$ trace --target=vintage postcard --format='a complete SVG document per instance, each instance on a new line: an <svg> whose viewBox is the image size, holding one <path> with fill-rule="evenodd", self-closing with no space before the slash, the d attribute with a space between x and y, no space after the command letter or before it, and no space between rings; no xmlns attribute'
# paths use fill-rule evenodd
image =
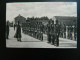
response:
<svg viewBox="0 0 80 60"><path fill-rule="evenodd" d="M77 48L77 2L17 2L13 3L6 3L6 47L9 48Z"/></svg>

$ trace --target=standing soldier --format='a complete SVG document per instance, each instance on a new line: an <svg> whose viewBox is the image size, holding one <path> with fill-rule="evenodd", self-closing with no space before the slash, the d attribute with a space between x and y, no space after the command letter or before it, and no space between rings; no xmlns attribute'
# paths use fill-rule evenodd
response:
<svg viewBox="0 0 80 60"><path fill-rule="evenodd" d="M51 43L51 35L50 33L51 31L50 32L51 28L50 20L47 25L47 31L48 43Z"/></svg>
<svg viewBox="0 0 80 60"><path fill-rule="evenodd" d="M40 40L43 41L43 32L44 24L43 26L42 22L40 22Z"/></svg>
<svg viewBox="0 0 80 60"><path fill-rule="evenodd" d="M31 37L31 23L29 21L29 34Z"/></svg>
<svg viewBox="0 0 80 60"><path fill-rule="evenodd" d="M37 38L37 28L38 22L36 22L35 27L35 38Z"/></svg>
<svg viewBox="0 0 80 60"><path fill-rule="evenodd" d="M21 26L19 24L19 20L18 23L16 33L16 37L18 41L21 41Z"/></svg>
<svg viewBox="0 0 80 60"><path fill-rule="evenodd" d="M6 30L6 38L9 39L9 21L7 21Z"/></svg>
<svg viewBox="0 0 80 60"><path fill-rule="evenodd" d="M39 25L40 23L38 21L37 30L37 39L39 39Z"/></svg>
<svg viewBox="0 0 80 60"><path fill-rule="evenodd" d="M73 32L73 28L71 24L71 41L73 38L73 34L72 36Z"/></svg>
<svg viewBox="0 0 80 60"><path fill-rule="evenodd" d="M52 21L51 28L51 38L52 36L51 41L52 45L54 45L55 37L54 26L54 21Z"/></svg>
<svg viewBox="0 0 80 60"><path fill-rule="evenodd" d="M56 20L55 29L55 31L54 31L56 34L56 46L59 46L59 41L60 29L60 25L58 24L58 20Z"/></svg>
<svg viewBox="0 0 80 60"><path fill-rule="evenodd" d="M76 41L77 39L77 26L75 24L74 29L74 35Z"/></svg>
<svg viewBox="0 0 80 60"><path fill-rule="evenodd" d="M36 37L38 40L38 23L37 21L36 32Z"/></svg>
<svg viewBox="0 0 80 60"><path fill-rule="evenodd" d="M15 29L15 23L14 25L14 31Z"/></svg>
<svg viewBox="0 0 80 60"><path fill-rule="evenodd" d="M39 24L38 29L38 38L40 41L41 35L40 30L41 24L40 26L41 22L39 22L38 26Z"/></svg>

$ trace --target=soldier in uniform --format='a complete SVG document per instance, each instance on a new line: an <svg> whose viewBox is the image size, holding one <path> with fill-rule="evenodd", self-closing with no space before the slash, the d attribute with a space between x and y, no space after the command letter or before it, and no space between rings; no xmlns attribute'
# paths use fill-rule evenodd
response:
<svg viewBox="0 0 80 60"><path fill-rule="evenodd" d="M44 24L43 26L42 22L40 22L40 40L43 41L43 32Z"/></svg>
<svg viewBox="0 0 80 60"><path fill-rule="evenodd" d="M50 20L47 25L47 31L48 43L51 43L51 35L50 33L51 31L50 32L51 28Z"/></svg>
<svg viewBox="0 0 80 60"><path fill-rule="evenodd" d="M77 38L77 26L75 24L74 29L74 35L76 41Z"/></svg>
<svg viewBox="0 0 80 60"><path fill-rule="evenodd" d="M31 27L30 26L30 21L28 25L29 26L28 29L28 35L30 35L30 31Z"/></svg>
<svg viewBox="0 0 80 60"><path fill-rule="evenodd" d="M54 21L52 21L51 28L51 38L52 36L51 41L52 45L54 45L55 37L54 26Z"/></svg>
<svg viewBox="0 0 80 60"><path fill-rule="evenodd" d="M37 26L38 22L36 22L35 25L35 35L34 33L36 39L37 37Z"/></svg>
<svg viewBox="0 0 80 60"><path fill-rule="evenodd" d="M39 22L37 22L36 31L36 37L38 40L38 34Z"/></svg>
<svg viewBox="0 0 80 60"><path fill-rule="evenodd" d="M21 41L21 26L19 24L19 20L18 23L16 33L16 37L18 41Z"/></svg>
<svg viewBox="0 0 80 60"><path fill-rule="evenodd" d="M35 23L34 21L33 28L33 37L35 37Z"/></svg>
<svg viewBox="0 0 80 60"><path fill-rule="evenodd" d="M41 35L40 30L41 24L40 26L41 22L39 22L38 27L38 39L40 40Z"/></svg>
<svg viewBox="0 0 80 60"><path fill-rule="evenodd" d="M56 46L59 46L59 41L60 29L60 25L58 24L58 20L56 20L55 28L54 31L56 34L55 33L56 39L55 37L56 41Z"/></svg>
<svg viewBox="0 0 80 60"><path fill-rule="evenodd" d="M14 23L14 29L15 31L15 27L16 27Z"/></svg>
<svg viewBox="0 0 80 60"><path fill-rule="evenodd" d="M70 26L68 26L68 39L70 39Z"/></svg>
<svg viewBox="0 0 80 60"><path fill-rule="evenodd" d="M72 33L73 35L73 28L71 24L71 41L73 38Z"/></svg>
<svg viewBox="0 0 80 60"><path fill-rule="evenodd" d="M6 37L8 40L9 36L9 21L7 21L6 30Z"/></svg>
<svg viewBox="0 0 80 60"><path fill-rule="evenodd" d="M39 39L39 37L40 35L39 36L40 30L39 28L40 24L39 26L40 22L38 22L37 29L37 39Z"/></svg>

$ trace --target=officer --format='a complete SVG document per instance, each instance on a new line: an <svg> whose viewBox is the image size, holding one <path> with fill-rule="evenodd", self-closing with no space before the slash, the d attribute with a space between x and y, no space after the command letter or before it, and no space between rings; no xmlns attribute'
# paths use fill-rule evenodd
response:
<svg viewBox="0 0 80 60"><path fill-rule="evenodd" d="M48 43L51 43L51 36L50 31L51 33L50 29L51 31L51 25L49 20L47 26L47 31Z"/></svg>
<svg viewBox="0 0 80 60"><path fill-rule="evenodd" d="M59 46L59 41L60 29L60 25L58 24L58 20L56 20L55 29L55 31L53 31L57 34L55 34L56 38L56 46Z"/></svg>

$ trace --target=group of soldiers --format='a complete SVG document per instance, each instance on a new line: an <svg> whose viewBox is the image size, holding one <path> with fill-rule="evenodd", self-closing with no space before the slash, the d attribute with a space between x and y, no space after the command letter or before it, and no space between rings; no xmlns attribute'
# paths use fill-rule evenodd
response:
<svg viewBox="0 0 80 60"><path fill-rule="evenodd" d="M42 22L36 22L30 21L22 24L22 29L23 33L28 34L28 35L40 40L43 41L43 32L44 24L43 26Z"/></svg>
<svg viewBox="0 0 80 60"><path fill-rule="evenodd" d="M40 40L43 41L43 35L44 31L43 31L45 26L41 23L43 22L37 22L39 21L33 22L34 21L29 21L27 22L22 24L22 30L24 34L28 34L28 35ZM47 37L48 43L49 43L53 45L59 46L59 39L60 29L60 25L58 24L58 20L56 20L56 24L54 24L54 21L48 21L48 22L47 26L46 24L47 28L45 31L47 31Z"/></svg>
<svg viewBox="0 0 80 60"><path fill-rule="evenodd" d="M51 43L52 45L59 46L59 41L60 29L60 23L59 25L58 20L56 20L56 24L54 24L54 21L49 21L47 25L47 31L48 43Z"/></svg>
<svg viewBox="0 0 80 60"><path fill-rule="evenodd" d="M77 37L77 26L72 27L74 26L67 26L68 38L69 39L73 40L73 36L74 38L75 41ZM74 33L74 37L73 35Z"/></svg>

